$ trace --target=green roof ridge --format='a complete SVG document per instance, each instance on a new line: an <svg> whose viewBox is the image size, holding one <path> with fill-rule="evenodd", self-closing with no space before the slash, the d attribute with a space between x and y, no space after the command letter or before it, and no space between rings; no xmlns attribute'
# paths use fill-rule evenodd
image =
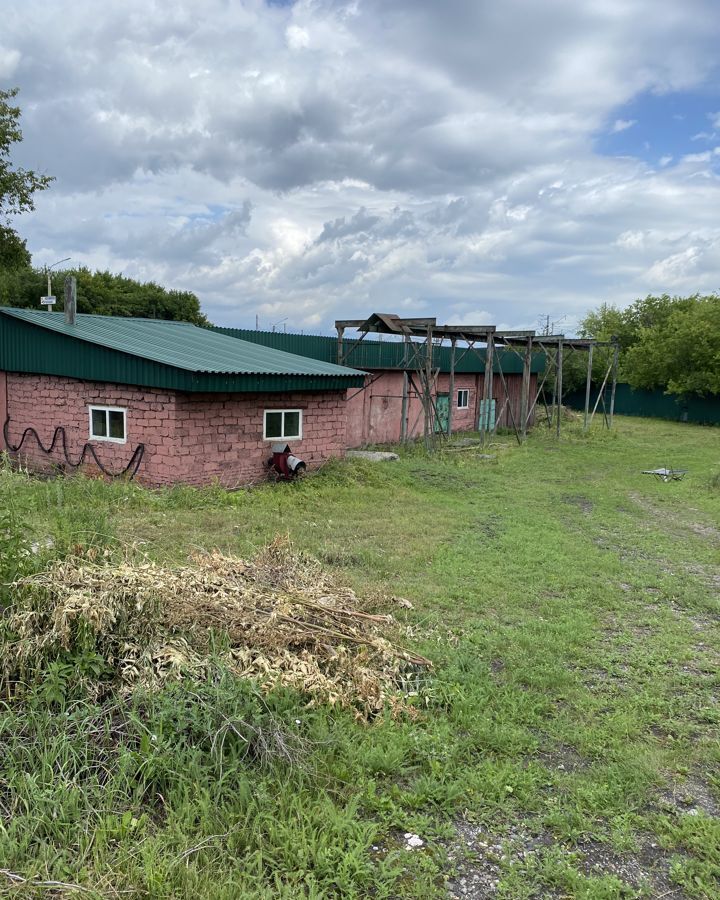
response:
<svg viewBox="0 0 720 900"><path fill-rule="evenodd" d="M64 314L0 306L0 313L63 336L192 373L218 375L278 375L344 378L362 375L358 370L269 347L181 321L109 316L94 314L78 314L74 326L65 322Z"/></svg>

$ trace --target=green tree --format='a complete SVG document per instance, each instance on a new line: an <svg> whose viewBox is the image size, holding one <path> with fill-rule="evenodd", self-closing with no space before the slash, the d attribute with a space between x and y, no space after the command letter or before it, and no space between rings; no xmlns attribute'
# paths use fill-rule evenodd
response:
<svg viewBox="0 0 720 900"><path fill-rule="evenodd" d="M75 275L77 282L77 312L108 315L185 321L200 325L209 324L200 307L198 297L190 291L168 290L152 282L143 283L124 276L104 271L91 272L87 267L76 269L58 270L52 274L54 293L59 297L58 310L63 308L63 282L68 275ZM39 308L39 299L47 290L47 275L43 269L31 268L19 268L11 270L0 270L0 305L28 308Z"/></svg>
<svg viewBox="0 0 720 900"><path fill-rule="evenodd" d="M582 337L606 341L614 337L618 339L621 350L626 350L634 343L636 336L636 328L631 322L627 310L621 310L614 306L602 303L598 310L589 312L581 322L579 332Z"/></svg>
<svg viewBox="0 0 720 900"><path fill-rule="evenodd" d="M34 193L46 189L52 181L52 177L37 174L29 170L13 167L10 157L12 146L22 140L22 132L19 126L21 112L20 107L11 104L18 92L18 88L7 90L0 90L0 267L8 269L29 266L30 258L25 243L10 226L13 216L34 209Z"/></svg>
<svg viewBox="0 0 720 900"><path fill-rule="evenodd" d="M664 388L670 393L720 394L720 296L711 296L685 298L674 304L663 319L653 326L640 328L636 342L624 357L628 383L637 388Z"/></svg>
<svg viewBox="0 0 720 900"><path fill-rule="evenodd" d="M589 312L581 322L578 331L582 338L593 338L599 341L607 342L614 338L618 338L621 350L632 342L632 336L625 322L625 311L604 303L596 310ZM563 368L563 393L584 389L587 376L588 354L583 351L569 351L564 355ZM593 382L600 384L604 378L613 353L612 348L601 347L594 349L592 372Z"/></svg>
<svg viewBox="0 0 720 900"><path fill-rule="evenodd" d="M619 378L636 388L661 388L669 393L720 393L720 299L717 295L674 297L665 295L640 298L624 310L605 304L587 315L580 326L582 336L606 340L613 335L618 337L621 350ZM594 370L594 379L598 379L598 372Z"/></svg>

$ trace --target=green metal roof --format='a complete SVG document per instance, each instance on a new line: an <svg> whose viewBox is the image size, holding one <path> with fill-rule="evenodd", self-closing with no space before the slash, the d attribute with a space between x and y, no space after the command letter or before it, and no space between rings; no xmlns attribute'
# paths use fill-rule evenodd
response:
<svg viewBox="0 0 720 900"><path fill-rule="evenodd" d="M0 307L0 369L169 388L190 391L246 391L339 390L362 384L364 372L241 340L186 323L163 320L128 318L79 314L74 325L66 324L63 313Z"/></svg>
<svg viewBox="0 0 720 900"><path fill-rule="evenodd" d="M65 322L64 313L48 313L44 311L0 307L2 313L70 337L192 372L235 374L348 375L360 374L355 370L243 341L238 344L238 340L188 323L163 320L78 314L74 326Z"/></svg>
<svg viewBox="0 0 720 900"><path fill-rule="evenodd" d="M328 362L337 361L337 337L215 327L216 331L229 335L236 339L247 341ZM404 365L404 346L401 341L389 339L383 340L367 338L359 342L353 337L343 339L344 352L349 354L348 363L365 369L402 369ZM466 347L459 343L456 350L456 373L484 373L485 359L485 349L481 347L474 351L465 352ZM522 357L508 348L496 346L494 356L494 372L499 373L501 365L504 374L521 374L523 367ZM450 372L451 351L449 346L435 347L433 355L434 363L443 372ZM545 364L544 353L534 353L531 368L532 373L542 372Z"/></svg>

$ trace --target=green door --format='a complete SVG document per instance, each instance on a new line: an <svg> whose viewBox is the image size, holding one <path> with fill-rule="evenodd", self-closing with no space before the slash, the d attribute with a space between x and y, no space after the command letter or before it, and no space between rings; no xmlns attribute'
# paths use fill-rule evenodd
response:
<svg viewBox="0 0 720 900"><path fill-rule="evenodd" d="M434 428L435 433L447 433L449 424L449 394L437 394L435 403L436 409Z"/></svg>
<svg viewBox="0 0 720 900"><path fill-rule="evenodd" d="M492 399L489 401L485 400L481 400L479 406L479 410L478 431L485 430L490 432L494 428L496 419L496 400Z"/></svg>

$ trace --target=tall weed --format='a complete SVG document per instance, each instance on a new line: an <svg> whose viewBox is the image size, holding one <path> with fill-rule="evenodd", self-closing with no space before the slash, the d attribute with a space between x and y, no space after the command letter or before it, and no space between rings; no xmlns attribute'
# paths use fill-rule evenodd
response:
<svg viewBox="0 0 720 900"><path fill-rule="evenodd" d="M0 495L4 502L0 508L0 608L7 606L11 596L11 585L16 579L33 571L33 546L30 540L26 518L22 511L9 495Z"/></svg>

